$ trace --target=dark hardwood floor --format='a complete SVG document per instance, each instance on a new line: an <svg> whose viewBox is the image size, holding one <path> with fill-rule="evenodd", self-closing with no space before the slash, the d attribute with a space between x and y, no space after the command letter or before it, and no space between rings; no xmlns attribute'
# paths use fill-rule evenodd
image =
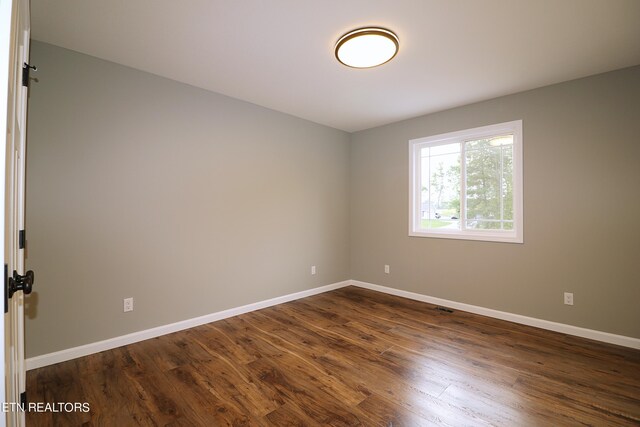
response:
<svg viewBox="0 0 640 427"><path fill-rule="evenodd" d="M111 426L149 425L212 426L239 425L309 425L420 426L424 425L481 426L640 425L640 351L614 346L458 311L451 313L436 310L435 306L352 287L338 290L227 319L184 331L28 372L27 389L31 402L89 402L91 410L87 413L27 413L27 425L88 425Z"/></svg>

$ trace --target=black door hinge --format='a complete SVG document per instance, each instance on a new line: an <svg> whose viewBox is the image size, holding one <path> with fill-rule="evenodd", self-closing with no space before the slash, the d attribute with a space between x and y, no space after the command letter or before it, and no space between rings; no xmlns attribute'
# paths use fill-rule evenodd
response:
<svg viewBox="0 0 640 427"><path fill-rule="evenodd" d="M37 72L37 68L36 66L32 66L26 63L23 63L22 84L22 86L29 87L30 71L32 69Z"/></svg>
<svg viewBox="0 0 640 427"><path fill-rule="evenodd" d="M27 394L26 390L20 394L20 399L21 407L24 408L27 406Z"/></svg>
<svg viewBox="0 0 640 427"><path fill-rule="evenodd" d="M26 238L26 231L24 230L19 230L19 240L18 238L19 249L23 249L25 248Z"/></svg>
<svg viewBox="0 0 640 427"><path fill-rule="evenodd" d="M4 266L4 313L8 313L8 284L8 266L6 263Z"/></svg>

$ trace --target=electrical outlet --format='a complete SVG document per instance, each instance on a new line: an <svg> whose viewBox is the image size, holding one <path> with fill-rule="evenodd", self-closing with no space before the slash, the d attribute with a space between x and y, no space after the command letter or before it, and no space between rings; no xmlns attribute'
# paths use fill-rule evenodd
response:
<svg viewBox="0 0 640 427"><path fill-rule="evenodd" d="M564 295L564 304L567 305L574 305L574 298L573 293L565 292Z"/></svg>
<svg viewBox="0 0 640 427"><path fill-rule="evenodd" d="M315 266L311 266L311 275L315 275L316 273L316 266L314 265Z"/></svg>
<svg viewBox="0 0 640 427"><path fill-rule="evenodd" d="M386 274L390 274L390 267L389 265L385 265L384 267L384 271Z"/></svg>
<svg viewBox="0 0 640 427"><path fill-rule="evenodd" d="M130 298L125 298L123 302L123 310L124 312L128 312L133 311L134 307L134 302L132 297Z"/></svg>

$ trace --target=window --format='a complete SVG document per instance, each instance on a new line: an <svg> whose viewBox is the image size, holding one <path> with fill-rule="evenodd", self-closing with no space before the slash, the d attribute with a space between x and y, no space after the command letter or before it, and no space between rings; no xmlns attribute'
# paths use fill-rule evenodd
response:
<svg viewBox="0 0 640 427"><path fill-rule="evenodd" d="M412 140L409 141L410 161L410 236L462 239L523 243L522 168L522 120L516 121Z"/></svg>

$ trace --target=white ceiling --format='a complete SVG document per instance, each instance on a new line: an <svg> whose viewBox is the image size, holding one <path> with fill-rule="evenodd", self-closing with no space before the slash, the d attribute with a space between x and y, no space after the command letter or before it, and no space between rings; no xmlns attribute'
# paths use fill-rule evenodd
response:
<svg viewBox="0 0 640 427"><path fill-rule="evenodd" d="M356 131L465 104L629 66L640 64L640 0L229 0L32 0L32 38L241 99L346 131ZM346 68L334 59L333 45L344 32L366 25L378 25L394 30L401 40L398 57L382 67L363 70Z"/></svg>

